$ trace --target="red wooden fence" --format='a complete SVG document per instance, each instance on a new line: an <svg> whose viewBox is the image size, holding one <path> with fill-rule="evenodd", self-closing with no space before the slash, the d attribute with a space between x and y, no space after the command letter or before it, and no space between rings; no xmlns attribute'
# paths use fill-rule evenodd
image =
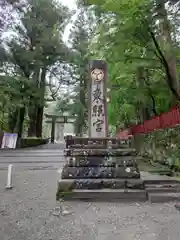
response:
<svg viewBox="0 0 180 240"><path fill-rule="evenodd" d="M148 120L144 121L144 123L131 126L129 129L126 129L122 131L119 131L117 135L118 135L119 138L126 138L130 135L134 135L145 134L152 132L159 129L163 129L171 127L175 127L175 126L180 124L180 108L178 107L172 108L169 112L163 113L161 115L153 117L151 120Z"/></svg>

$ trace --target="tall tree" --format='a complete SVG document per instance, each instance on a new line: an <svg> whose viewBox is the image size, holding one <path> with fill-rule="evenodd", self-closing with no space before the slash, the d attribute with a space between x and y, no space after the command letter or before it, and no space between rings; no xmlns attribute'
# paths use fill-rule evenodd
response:
<svg viewBox="0 0 180 240"><path fill-rule="evenodd" d="M99 17L99 23L97 26L97 36L92 43L92 47L94 56L104 58L108 61L109 67L109 73L111 93L111 100L109 106L109 112L110 122L119 125L122 121L126 126L139 121L143 121L162 111L167 111L173 104L172 99L172 95L179 101L179 88L176 80L178 71L175 69L176 65L176 56L178 52L172 38L168 38L171 34L171 29L168 21L168 27L164 32L160 31L157 19L165 27L164 22L167 18L167 12L163 13L163 21L160 21L160 15L157 14L157 4L145 0L139 1L103 1L89 0L90 3L97 4L101 11L98 11ZM173 62L166 56L168 51L169 56L173 54ZM168 44L170 48L166 45Z"/></svg>
<svg viewBox="0 0 180 240"><path fill-rule="evenodd" d="M14 19L13 12L14 14L16 10L19 9L24 6L25 2L26 1L20 0L2 0L0 3L0 32L2 33L5 29Z"/></svg>
<svg viewBox="0 0 180 240"><path fill-rule="evenodd" d="M28 116L29 114L29 130L28 132L29 136L34 136L41 137L42 133L42 125L45 93L47 81L46 77L49 71L51 71L55 63L64 63L67 59L67 48L63 42L62 38L64 30L70 15L70 13L67 8L59 4L55 6L55 2L51 0L29 0L29 4L28 6L21 15L21 24L15 26L17 37L12 39L12 40L9 44L11 51L13 63L18 66L25 78L29 80L37 91L36 98L34 95L30 96L29 101ZM24 116L26 105L22 107L23 113L20 115ZM22 116L21 126L23 122L23 118Z"/></svg>
<svg viewBox="0 0 180 240"><path fill-rule="evenodd" d="M75 124L75 132L77 135L81 135L86 132L87 124L87 92L88 78L89 78L88 74L89 52L88 52L90 40L91 40L94 26L94 17L91 11L79 4L79 7L77 19L74 23L74 25L69 38L71 47L72 48L73 56L71 67L72 71L72 80L76 82L75 89L74 106L70 106L73 108L73 113L77 116Z"/></svg>

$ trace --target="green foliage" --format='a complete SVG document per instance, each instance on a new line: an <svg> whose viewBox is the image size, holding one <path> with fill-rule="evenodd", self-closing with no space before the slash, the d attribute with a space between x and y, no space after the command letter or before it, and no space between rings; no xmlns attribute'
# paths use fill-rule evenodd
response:
<svg viewBox="0 0 180 240"><path fill-rule="evenodd" d="M77 20L75 21L69 37L69 43L71 47L72 55L70 63L70 71L72 79L69 84L73 84L73 93L72 93L65 97L65 99L71 98L71 101L66 101L68 100L62 101L63 100L58 101L58 106L59 110L64 108L64 103L66 103L66 110L68 109L71 114L76 116L75 127L75 134L80 135L87 131L87 87L89 78L88 74L89 52L88 51L89 46L92 36L94 17L91 11L89 11L84 6L83 8L81 4L80 7Z"/></svg>
<svg viewBox="0 0 180 240"><path fill-rule="evenodd" d="M153 163L155 162L160 163L164 165L166 165L177 171L180 171L180 143L179 136L180 132L180 128L178 125L177 127L156 131L146 136L137 136L135 139L136 146L139 151L141 155L147 159L151 159Z"/></svg>
<svg viewBox="0 0 180 240"><path fill-rule="evenodd" d="M96 0L88 0L88 4L96 4L96 6L104 11L100 16L96 29L96 36L91 43L90 51L92 56L95 58L102 58L107 61L109 68L109 80L110 96L111 100L108 108L110 124L121 127L126 127L132 124L143 121L150 118L154 115L167 111L174 103L172 100L172 90L166 81L168 77L166 71L153 40L151 35L152 31L158 33L158 25L154 22L158 19L157 12L156 15L156 19L153 15L155 10L154 9L151 2L144 0L137 1L127 0L129 1L117 0L113 1L109 0L100 1ZM163 54L163 48L160 48L161 53ZM155 41L159 41L157 37ZM161 44L160 40L157 44Z"/></svg>
<svg viewBox="0 0 180 240"><path fill-rule="evenodd" d="M2 47L1 48L2 55L0 81L1 90L0 108L2 112L2 118L10 122L8 123L12 126L16 125L17 119L12 120L15 110L24 109L22 112L21 117L19 128L20 129L23 124L27 111L30 119L29 124L33 125L37 124L37 127L41 133L40 125L42 125L43 108L45 104L46 90L50 91L52 96L51 100L54 101L58 90L55 90L51 83L52 76L55 76L59 80L55 82L56 89L62 80L62 73L58 69L63 69L58 65L66 64L69 58L69 49L63 41L63 35L65 28L71 17L71 13L68 8L51 0L29 0L27 6L19 6L17 13L19 21L13 23L12 26L13 36L6 40L6 48Z"/></svg>
<svg viewBox="0 0 180 240"><path fill-rule="evenodd" d="M179 15L170 8L166 9L163 1L133 0L78 0L78 15L73 24L69 38L68 47L63 41L64 30L72 15L67 8L52 0L28 0L28 6L18 9L19 22L12 24L12 30L15 34L7 42L8 48L4 49L3 44L0 49L1 56L0 61L0 119L13 127L16 122L14 116L20 115L21 110L28 110L30 120L37 118L34 123L38 122L37 111L43 117L43 108L47 101L57 100L56 112L68 112L76 116L75 129L77 134L83 134L87 129L87 111L88 107L87 98L88 70L87 66L90 59L105 59L108 64L108 70L109 80L108 85L110 102L108 106L109 123L112 129L125 128L131 125L149 119L154 116L167 111L180 99L179 80L180 67L176 62L180 55L179 46ZM22 121L27 121L26 113Z"/></svg>
<svg viewBox="0 0 180 240"><path fill-rule="evenodd" d="M174 9L165 7L165 1L129 0L85 0L80 2L94 10L94 13L97 18L97 22L94 36L89 47L89 51L92 57L106 60L108 64L109 86L110 91L109 93L110 101L108 108L109 123L117 129L126 128L130 125L139 123L151 118L155 115L166 112L175 104L180 100L179 95L179 76L180 68L176 59L179 59L179 18L178 9ZM155 132L146 136L140 136L136 140L139 145L139 152L143 149L145 156L156 161L166 162L170 165L174 165L178 170L180 165L178 140L179 132L178 128L174 129L169 129ZM142 138L142 142L138 140Z"/></svg>

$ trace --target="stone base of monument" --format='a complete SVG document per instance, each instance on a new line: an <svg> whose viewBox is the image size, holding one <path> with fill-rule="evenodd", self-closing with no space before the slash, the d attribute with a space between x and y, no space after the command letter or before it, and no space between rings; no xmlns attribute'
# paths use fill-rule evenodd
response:
<svg viewBox="0 0 180 240"><path fill-rule="evenodd" d="M63 199L67 201L77 200L90 201L99 201L103 202L105 201L112 202L116 201L121 202L132 202L136 201L140 202L143 201L143 202L147 200L147 196L145 191L143 190L126 190L126 191L122 189L95 189L91 190L87 189L74 189L72 192L72 194L68 194L63 196Z"/></svg>
<svg viewBox="0 0 180 240"><path fill-rule="evenodd" d="M67 137L66 142L66 149L65 151L66 163L62 171L61 179L58 184L57 200L62 198L66 200L88 200L108 201L112 200L135 201L143 201L147 200L147 195L144 189L144 184L140 177L139 169L135 159L136 152L134 149L130 148L127 142L123 143L119 140L112 138L99 139L70 137Z"/></svg>
<svg viewBox="0 0 180 240"><path fill-rule="evenodd" d="M138 201L162 202L173 201L180 201L180 182L172 179L152 179L148 180L140 178L140 172L136 160L136 151L128 146L130 145L125 146L120 140L109 138L95 140L91 138L85 139L74 137L69 137L66 140L66 148L65 152L66 162L61 174L61 179L58 183L57 200L61 199L68 200L111 201L127 202ZM109 142L111 139L111 145Z"/></svg>
<svg viewBox="0 0 180 240"><path fill-rule="evenodd" d="M105 201L147 201L147 196L146 192L144 189L144 185L142 180L138 179L134 180L118 179L91 179L81 180L64 179L60 180L58 184L57 199L58 200L62 198L65 200L82 200Z"/></svg>
<svg viewBox="0 0 180 240"><path fill-rule="evenodd" d="M126 189L139 189L143 190L145 188L144 183L141 179L128 179L130 180L124 179L105 179L101 178L103 179L79 179L81 180L75 179L61 179L59 182L59 188L62 189L70 189L68 190L77 189Z"/></svg>
<svg viewBox="0 0 180 240"><path fill-rule="evenodd" d="M127 167L125 166L114 166L116 167L110 166L102 166L96 167L98 166L82 167L78 167L76 166L74 167L66 165L67 166L64 166L62 173L62 179L98 179L105 178L109 179L116 178L125 178L129 179L134 178L134 179L138 178L139 179L140 178L140 174L136 167L132 166Z"/></svg>
<svg viewBox="0 0 180 240"><path fill-rule="evenodd" d="M161 181L163 180L151 180L131 179L79 179L61 179L58 183L57 200L61 199L68 200L78 200L101 201L117 201L121 202L138 201L148 201L152 203L159 203L176 201L180 201L180 182L172 179Z"/></svg>

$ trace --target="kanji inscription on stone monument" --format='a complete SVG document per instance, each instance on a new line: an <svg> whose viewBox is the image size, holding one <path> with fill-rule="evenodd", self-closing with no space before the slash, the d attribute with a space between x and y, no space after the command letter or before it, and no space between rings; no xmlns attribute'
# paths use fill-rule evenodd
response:
<svg viewBox="0 0 180 240"><path fill-rule="evenodd" d="M91 106L89 111L89 136L92 137L107 137L107 110L106 91L107 93L106 84L106 74L107 76L106 69L106 63L103 61L97 60L91 61L90 70L89 94L89 97Z"/></svg>

